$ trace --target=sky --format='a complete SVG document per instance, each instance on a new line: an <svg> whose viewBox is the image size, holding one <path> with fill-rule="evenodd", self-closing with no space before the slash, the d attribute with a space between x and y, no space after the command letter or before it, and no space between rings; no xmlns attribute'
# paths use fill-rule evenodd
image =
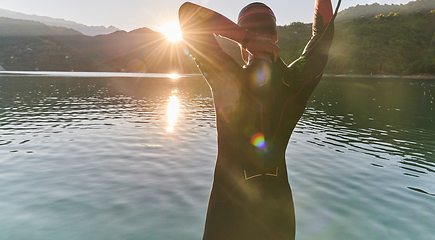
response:
<svg viewBox="0 0 435 240"><path fill-rule="evenodd" d="M56 18L61 18L90 26L114 26L120 29L128 31L143 27L147 27L158 31L160 27L169 22L177 21L178 8L185 0L120 0L0 0L0 8L23 13ZM276 15L278 25L285 25L294 22L301 22L308 23L312 22L313 16L313 11L315 0L192 0L192 2L214 10L224 15L235 22L239 11L239 10L250 2L261 1L265 3L272 8ZM341 10L354 6L359 5L371 4L376 2L380 4L405 4L411 0L342 0ZM334 8L338 0L332 0Z"/></svg>

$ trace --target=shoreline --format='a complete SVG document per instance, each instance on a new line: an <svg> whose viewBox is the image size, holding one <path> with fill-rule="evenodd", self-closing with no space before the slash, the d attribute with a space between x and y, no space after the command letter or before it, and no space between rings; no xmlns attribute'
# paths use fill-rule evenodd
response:
<svg viewBox="0 0 435 240"><path fill-rule="evenodd" d="M322 75L325 77L339 77L358 78L391 78L410 79L434 79L435 81L435 75L392 75L376 74L372 75L352 74L326 74L326 73Z"/></svg>
<svg viewBox="0 0 435 240"><path fill-rule="evenodd" d="M174 78L187 77L200 76L202 75L197 73L183 74L174 74L158 73L118 72L85 72L63 71L14 71L0 70L0 76L28 75L31 76L72 76L95 77L149 77L166 78L164 77ZM370 75L356 74L336 74L324 73L322 77L347 78L363 78L384 79L388 78L403 79L411 79L430 80L435 79L435 75L399 75L377 74Z"/></svg>

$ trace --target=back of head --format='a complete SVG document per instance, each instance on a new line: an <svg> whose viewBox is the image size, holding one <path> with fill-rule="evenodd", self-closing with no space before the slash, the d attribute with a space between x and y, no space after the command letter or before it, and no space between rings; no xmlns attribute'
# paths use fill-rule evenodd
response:
<svg viewBox="0 0 435 240"><path fill-rule="evenodd" d="M261 13L270 15L275 19L276 19L272 9L265 4L260 2L255 2L247 5L243 8L241 10L239 13L238 18L238 23L244 18L252 14Z"/></svg>
<svg viewBox="0 0 435 240"><path fill-rule="evenodd" d="M238 25L252 32L265 35L276 35L276 18L273 12L270 7L263 3L258 2L254 2L249 4L243 8L240 12L238 16Z"/></svg>
<svg viewBox="0 0 435 240"><path fill-rule="evenodd" d="M276 18L273 12L270 7L263 3L258 2L254 2L249 4L243 8L240 12L238 16L238 20L237 24L243 28L247 29L250 32L255 33L263 37L269 38L276 42L277 42ZM241 48L241 52L243 60L248 64L249 54L245 49Z"/></svg>

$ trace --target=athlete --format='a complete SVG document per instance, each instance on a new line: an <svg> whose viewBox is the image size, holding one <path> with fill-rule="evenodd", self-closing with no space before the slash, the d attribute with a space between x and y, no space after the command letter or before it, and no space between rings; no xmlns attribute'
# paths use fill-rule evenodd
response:
<svg viewBox="0 0 435 240"><path fill-rule="evenodd" d="M218 154L215 168L213 186L210 194L203 239L233 240L272 240L295 239L295 217L292 196L288 178L285 157L285 152L291 133L303 113L310 95L322 77L334 31L332 6L330 0L317 0L314 13L313 34L300 58L288 66L278 56L280 48L275 44L277 40L276 19L272 10L263 3L252 3L243 8L239 15L237 24L222 15L211 10L191 3L184 3L179 10L179 18L184 40L190 52L211 89L215 106L218 137ZM240 44L246 65L242 67L221 48L216 40L215 36L228 38Z"/></svg>

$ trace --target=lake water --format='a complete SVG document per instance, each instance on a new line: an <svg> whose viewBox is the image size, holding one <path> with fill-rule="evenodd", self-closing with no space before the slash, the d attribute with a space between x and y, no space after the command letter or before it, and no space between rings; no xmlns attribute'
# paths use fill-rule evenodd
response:
<svg viewBox="0 0 435 240"><path fill-rule="evenodd" d="M201 239L216 155L216 137L215 114L209 88L200 77L167 78L163 76L91 75L61 75L27 76L15 72L15 75L1 74L0 80L0 239L105 239L165 239L184 240ZM327 239L414 239L431 240L435 235L435 80L396 79L332 78L325 77L309 101L306 111L292 136L286 153L290 183L292 187L296 212L298 240Z"/></svg>

